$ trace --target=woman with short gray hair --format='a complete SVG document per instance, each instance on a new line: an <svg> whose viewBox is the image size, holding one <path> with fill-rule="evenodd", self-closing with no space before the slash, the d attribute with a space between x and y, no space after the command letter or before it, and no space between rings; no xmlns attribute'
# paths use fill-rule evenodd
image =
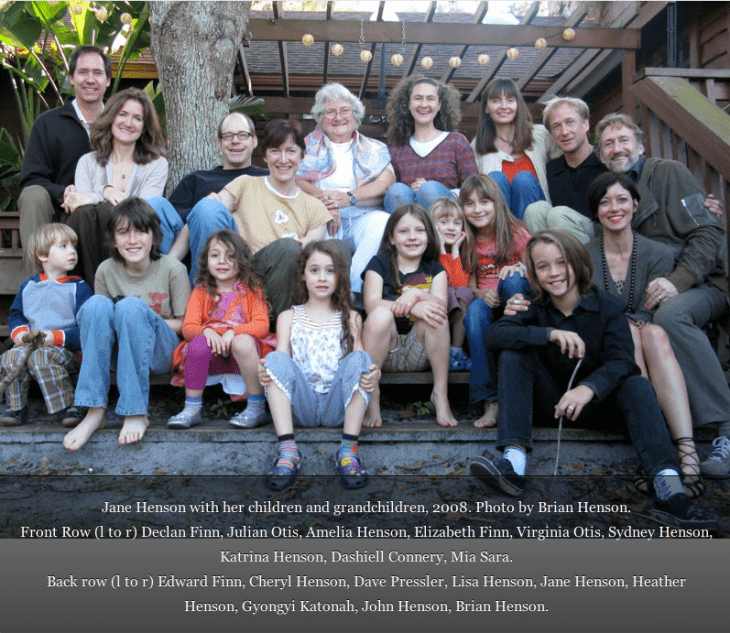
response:
<svg viewBox="0 0 730 633"><path fill-rule="evenodd" d="M306 153L297 175L297 184L307 193L321 200L334 217L328 226L328 235L345 240L354 250L350 272L352 292L360 292L362 285L361 274L378 249L388 216L381 208L385 192L395 181L388 148L384 143L364 136L357 131L365 113L365 108L361 101L342 85L334 83L325 85L317 92L311 113L317 123L315 130L306 137Z"/></svg>

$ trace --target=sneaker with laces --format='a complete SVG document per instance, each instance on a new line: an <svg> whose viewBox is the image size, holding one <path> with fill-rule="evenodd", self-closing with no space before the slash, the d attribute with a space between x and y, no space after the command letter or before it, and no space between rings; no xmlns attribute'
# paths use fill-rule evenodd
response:
<svg viewBox="0 0 730 633"><path fill-rule="evenodd" d="M664 524L684 529L705 529L713 531L719 531L719 523L716 518L706 513L694 504L688 495L684 493L678 493L665 500L661 500L655 495L652 502L652 511L656 520Z"/></svg>
<svg viewBox="0 0 730 633"><path fill-rule="evenodd" d="M710 476L727 476L730 472L730 439L725 436L719 436L712 442L713 450L706 460L700 462L700 469L702 474Z"/></svg>
<svg viewBox="0 0 730 633"><path fill-rule="evenodd" d="M0 415L0 426L18 426L23 424L27 421L28 411L27 406L25 406L21 409L16 411L8 409Z"/></svg>
<svg viewBox="0 0 730 633"><path fill-rule="evenodd" d="M61 412L61 425L68 428L77 426L85 417L88 411L88 407L82 407L71 405Z"/></svg>
<svg viewBox="0 0 730 633"><path fill-rule="evenodd" d="M525 484L525 477L516 474L511 463L506 458L501 458L494 460L488 458L484 456L479 456L470 463L470 472L481 481L494 488L499 489L511 496L520 496L524 492Z"/></svg>

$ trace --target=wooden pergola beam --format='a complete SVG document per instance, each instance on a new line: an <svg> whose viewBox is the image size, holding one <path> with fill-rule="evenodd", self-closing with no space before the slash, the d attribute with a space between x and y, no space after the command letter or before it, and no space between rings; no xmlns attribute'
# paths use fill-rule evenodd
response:
<svg viewBox="0 0 730 633"><path fill-rule="evenodd" d="M603 51L599 48L591 47L579 55L570 66L563 71L557 81L550 86L539 99L539 102L544 103L554 96L561 94L561 91L577 77L581 74L584 69L600 56L598 63L605 61L611 51ZM621 14L614 20L610 23L610 28L623 29L634 22L639 16L637 5L635 2L627 6Z"/></svg>
<svg viewBox="0 0 730 633"><path fill-rule="evenodd" d="M564 27L558 26L467 24L410 22L407 27L409 44L428 44L483 45L487 43L492 46L532 46L539 37L545 38L550 46L581 48L639 49L641 44L641 34L639 29L626 28L622 29L583 27L576 30L575 39L568 41L562 38ZM318 41L360 42L360 22L348 20L315 20L281 19L275 20L251 19L249 26L257 41L299 41L305 33L311 33ZM364 38L371 43L399 43L403 40L401 23L393 22L364 23Z"/></svg>
<svg viewBox="0 0 730 633"><path fill-rule="evenodd" d="M289 72L287 50L287 41L283 40L279 40L278 45L282 75L282 79L284 94L287 97L291 96L290 95ZM272 2L275 19L280 20L280 14L283 14L283 2L279 1ZM302 39L303 33L298 39Z"/></svg>
<svg viewBox="0 0 730 633"><path fill-rule="evenodd" d="M416 45L408 61L405 65L402 77L404 79L410 75L413 71L421 50L422 48L422 43ZM424 23L431 23L436 11L437 3L433 1L429 4L429 8L424 18ZM402 40L402 26L401 28L401 42Z"/></svg>
<svg viewBox="0 0 730 633"><path fill-rule="evenodd" d="M473 24L481 24L481 23L488 11L488 2L483 1L479 3L474 16L471 22ZM445 71L440 80L443 83L447 83L456 71L456 69L451 67ZM459 58L463 58L469 47L469 45L464 45L456 54Z"/></svg>
<svg viewBox="0 0 730 633"><path fill-rule="evenodd" d="M492 67L486 71L484 75L479 81L468 96L465 102L475 102L485 87L497 73L506 60L506 50L503 50L492 63ZM539 9L539 3L536 2L531 5L529 11L521 18L519 26L525 26L529 25L536 15Z"/></svg>
<svg viewBox="0 0 730 633"><path fill-rule="evenodd" d="M549 47L538 56L516 83L519 89L523 90L528 83L532 80L555 54L559 49L556 47ZM565 27L574 28L578 26L589 12L585 9L585 4L581 3L578 8L574 11L566 22Z"/></svg>

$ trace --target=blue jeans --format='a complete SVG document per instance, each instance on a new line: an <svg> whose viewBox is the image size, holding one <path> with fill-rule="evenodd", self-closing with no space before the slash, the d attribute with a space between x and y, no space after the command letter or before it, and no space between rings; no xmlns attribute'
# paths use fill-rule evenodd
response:
<svg viewBox="0 0 730 633"><path fill-rule="evenodd" d="M512 212L515 217L522 221L523 219L526 207L530 204L537 201L546 200L546 197L534 175L529 172L519 172L514 177L512 183L510 183L507 176L501 172L490 172L489 175L499 186L504 196L508 207Z"/></svg>
<svg viewBox="0 0 730 633"><path fill-rule="evenodd" d="M149 397L149 374L163 374L170 371L172 354L178 343L178 335L165 323L162 318L137 297L124 298L115 304L107 296L95 295L84 303L77 316L79 325L83 357L75 394L76 406L106 408L110 383L110 371L115 361L119 396L116 411L121 416L143 415L147 413Z"/></svg>
<svg viewBox="0 0 730 633"><path fill-rule="evenodd" d="M340 209L342 224L335 237L344 240L354 251L350 268L351 292L361 292L363 283L361 275L372 258L378 252L386 224L389 216L382 211L374 210L363 211L357 207L349 207Z"/></svg>
<svg viewBox="0 0 730 633"><path fill-rule="evenodd" d="M157 196L146 200L157 214L161 222L162 238L160 249L162 253L167 254L170 250L174 242L184 225L183 220L175 209L165 197Z"/></svg>
<svg viewBox="0 0 730 633"><path fill-rule="evenodd" d="M554 421L554 408L566 390L567 385L557 385L549 367L543 365L534 350L501 350L499 357L499 402L497 447L503 448L514 445L523 445L530 451L533 446L531 432L534 420ZM667 468L679 470L680 466L653 388L647 379L640 376L632 376L624 380L619 387L599 402L595 398L585 406L576 422L584 425L588 423L595 427L598 420L605 420L607 415L620 416L626 423L632 443L640 458L643 471L650 477Z"/></svg>
<svg viewBox="0 0 730 633"><path fill-rule="evenodd" d="M187 218L190 234L190 244L191 266L190 279L193 284L198 265L198 259L208 237L215 232L228 229L238 232L238 228L231 213L225 205L219 201L211 198L203 198L194 205Z"/></svg>
<svg viewBox="0 0 730 633"><path fill-rule="evenodd" d="M494 357L487 349L484 340L491 324L501 315L503 308L509 298L519 293L525 294L529 287L528 279L517 274L500 281L498 291L501 304L499 308L491 308L486 302L479 298L475 298L467 308L464 320L464 325L472 363L469 386L469 400L472 404L487 400L493 402L497 401L496 364Z"/></svg>
<svg viewBox="0 0 730 633"><path fill-rule="evenodd" d="M428 210L435 201L440 197L448 197L455 198L451 191L444 185L436 181L426 181L416 192L409 186L403 183L396 183L390 186L385 195L384 200L384 207L386 212L390 214L397 208L406 204L416 203Z"/></svg>

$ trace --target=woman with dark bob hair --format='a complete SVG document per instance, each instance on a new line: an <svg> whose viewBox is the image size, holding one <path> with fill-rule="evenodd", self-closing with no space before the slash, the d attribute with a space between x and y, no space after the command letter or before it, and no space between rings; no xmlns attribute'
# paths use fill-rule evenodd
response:
<svg viewBox="0 0 730 633"><path fill-rule="evenodd" d="M478 172L473 151L466 138L456 131L461 120L459 93L454 87L420 75L413 75L400 82L393 91L387 103L386 112L388 123L387 139L397 182L388 189L384 203L386 212L390 213L399 206L415 202L427 209L440 197L455 197L451 190L457 190L466 179Z"/></svg>
<svg viewBox="0 0 730 633"><path fill-rule="evenodd" d="M685 487L690 496L697 497L705 491L700 475L699 460L693 437L693 426L684 376L664 329L652 323L654 313L658 306L650 309L645 306L646 290L653 279L665 276L675 268L673 254L668 246L637 234L630 226L641 197L632 179L624 174L608 172L596 178L588 190L588 200L593 219L602 229L600 237L586 245L594 265L593 280L598 287L621 298L627 305L630 328L634 344L634 356L643 376L649 379L656 391L659 404L665 418L681 463ZM641 488L647 486L646 482L639 480L636 484Z"/></svg>
<svg viewBox="0 0 730 633"><path fill-rule="evenodd" d="M116 93L107 103L101 115L90 127L90 143L93 151L81 157L76 168L74 190L66 196L64 206L67 214L63 220L79 234L79 266L81 275L89 284L93 284L95 271L100 263L109 256L109 248L103 237L110 211L115 205L130 197L149 198L162 195L168 174L165 145L161 125L150 98L140 89L130 88ZM160 250L167 253L174 240L174 236L182 227L181 219L175 214L161 218L163 237Z"/></svg>
<svg viewBox="0 0 730 633"><path fill-rule="evenodd" d="M377 253L388 215L382 211L383 196L395 179L387 146L379 140L371 139L359 133L358 128L365 114L365 108L361 101L341 84L333 83L324 85L316 94L311 113L318 126L305 138L306 152L297 174L297 184L306 192L323 202L334 218L328 226L330 236L335 236L347 242L354 250L350 274L352 292L360 292L362 285L361 274L372 257Z"/></svg>
<svg viewBox="0 0 730 633"><path fill-rule="evenodd" d="M559 154L546 128L541 125L533 125L531 115L515 82L508 78L495 78L485 88L481 97L482 106L476 135L472 143L480 173L487 174L498 183L513 214L521 221L528 203L549 199L545 163Z"/></svg>

